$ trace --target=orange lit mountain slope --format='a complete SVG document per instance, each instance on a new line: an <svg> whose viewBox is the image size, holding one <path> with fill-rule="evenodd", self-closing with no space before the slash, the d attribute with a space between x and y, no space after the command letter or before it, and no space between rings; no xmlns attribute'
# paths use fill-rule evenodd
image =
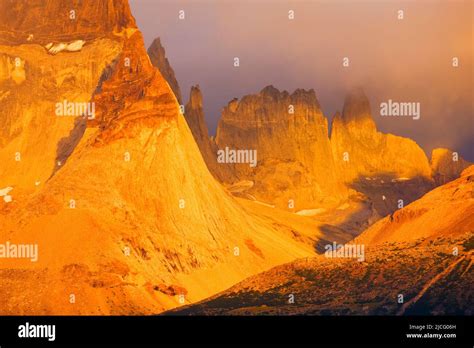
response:
<svg viewBox="0 0 474 348"><path fill-rule="evenodd" d="M39 245L38 262L27 259L1 258L0 309L2 314L125 314L155 313L208 296L271 266L313 254L313 245L293 237L290 227L277 225L268 217L258 217L238 204L209 173L169 85L151 64L145 50L140 32L132 26L125 28L115 39L93 38L79 51L50 54L38 43L1 47L5 51L24 54L26 76L21 87L9 78L2 85L7 94L6 104L15 108L27 107L23 113L15 113L2 140L2 158L8 158L15 147L22 146L20 162L7 161L0 177L2 187L12 186L12 202L0 201L1 241L20 244L31 243ZM80 97L95 104L95 118L87 120L82 117L71 118L65 123L54 114L54 102ZM36 95L38 90L50 96L46 101ZM76 81L84 75L85 85ZM47 32L41 32L41 37L47 41ZM128 6L123 1L124 13L128 13ZM72 31L68 40L76 37ZM57 16L55 12L43 16ZM42 62L35 70L38 59Z"/></svg>
<svg viewBox="0 0 474 348"><path fill-rule="evenodd" d="M170 312L170 314L206 315L279 314L370 314L374 315L433 314L441 315L454 314L472 315L472 302L474 227L474 166L469 166L458 179L435 189L409 205L377 223L348 244L364 246L364 261L353 258L330 258L323 255L286 264L250 278L215 296L200 303Z"/></svg>

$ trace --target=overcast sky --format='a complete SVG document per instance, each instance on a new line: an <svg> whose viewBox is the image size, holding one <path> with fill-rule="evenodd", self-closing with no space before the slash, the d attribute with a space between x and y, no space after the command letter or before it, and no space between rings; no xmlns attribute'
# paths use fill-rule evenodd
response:
<svg viewBox="0 0 474 348"><path fill-rule="evenodd" d="M203 91L205 116L212 135L222 108L233 98L255 93L270 84L292 92L297 88L314 88L325 115L330 119L336 110L341 110L346 92L352 86L362 86L371 102L374 119L382 131L414 138L429 154L434 147L447 147L460 152L466 158L474 162L473 35L473 0L431 1L349 1L207 0L130 0L132 11L144 36L147 48L155 37L160 37L181 88L184 99L188 100L190 87L198 83ZM380 103L389 100L404 102L419 102L421 106L421 119L380 116ZM452 57L459 57L459 68L452 67ZM234 57L240 57L240 68L233 67ZM343 68L343 57L349 57L349 67ZM179 19L179 10L185 10L185 20ZM288 18L288 10L294 10L294 21ZM404 10L404 20L398 20L399 10Z"/></svg>

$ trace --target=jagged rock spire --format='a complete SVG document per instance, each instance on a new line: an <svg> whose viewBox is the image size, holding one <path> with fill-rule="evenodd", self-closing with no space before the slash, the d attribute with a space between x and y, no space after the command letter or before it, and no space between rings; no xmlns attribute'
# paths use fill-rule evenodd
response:
<svg viewBox="0 0 474 348"><path fill-rule="evenodd" d="M182 103L182 98L180 88L173 69L170 64L168 59L166 57L166 53L164 47L162 46L160 38L155 38L154 40L148 49L148 54L152 63L161 73L170 86L177 99L180 104Z"/></svg>
<svg viewBox="0 0 474 348"><path fill-rule="evenodd" d="M346 123L352 122L365 121L369 120L373 122L370 104L369 101L362 88L358 87L352 89L347 95L345 99L344 104L343 111L341 117L342 121Z"/></svg>

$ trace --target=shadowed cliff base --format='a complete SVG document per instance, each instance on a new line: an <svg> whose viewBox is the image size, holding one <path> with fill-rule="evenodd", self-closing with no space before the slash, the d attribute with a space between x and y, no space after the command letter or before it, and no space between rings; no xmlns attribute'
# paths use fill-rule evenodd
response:
<svg viewBox="0 0 474 348"><path fill-rule="evenodd" d="M316 219L330 223L327 227L328 232L336 227L345 231L354 237L360 234L374 223L400 209L421 197L435 187L434 182L426 177L403 178L402 180L392 174L386 173L379 173L369 177L365 176L359 178L348 185L356 191L353 195L349 196L348 202L337 209L315 216Z"/></svg>

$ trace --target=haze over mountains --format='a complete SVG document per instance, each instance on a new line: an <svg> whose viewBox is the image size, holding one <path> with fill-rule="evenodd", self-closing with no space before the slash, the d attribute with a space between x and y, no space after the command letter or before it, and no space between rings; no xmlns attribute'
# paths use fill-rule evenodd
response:
<svg viewBox="0 0 474 348"><path fill-rule="evenodd" d="M345 99L341 114L337 113L333 118L330 132L314 90L297 90L292 94L285 91L281 92L273 86L267 86L258 93L230 101L223 110L215 138L209 137L202 109L203 99L202 93L196 86L191 89L190 101L186 109L186 118L210 170L234 195L305 215L318 215L323 221L327 217L334 225L338 218L343 221L338 225L348 232L357 234L373 222L420 197L434 187L457 177L470 164L456 153L447 149L437 149L433 151L433 158L429 160L422 149L411 139L379 132L373 120L370 104L362 89L356 87ZM226 148L241 151L256 151L259 165L253 166L248 163L218 163L218 151ZM163 56L160 61L168 60Z"/></svg>
<svg viewBox="0 0 474 348"><path fill-rule="evenodd" d="M412 243L417 248L418 239L436 237L439 250L469 242L473 226L472 166L451 150L437 149L430 160L413 140L377 131L367 97L358 88L346 98L342 112L334 117L330 133L315 91L300 89L290 93L268 85L259 92L231 100L222 113L215 138L209 136L202 104L206 97L198 85L191 88L186 105L172 67L158 37L147 50L126 0L90 1L83 2L50 0L44 3L0 1L0 129L0 245L38 245L38 260L0 255L0 314L155 314L213 296L238 283L257 281L258 289L273 289L282 279L272 276L283 269L288 279L293 279L293 263L271 271L274 266L292 262L314 272L332 272L333 267L346 267L342 260L324 260L319 255L329 243L347 243L354 239L371 246L380 242ZM362 290L351 295L340 292L334 303L343 303L346 295L358 302L367 279L349 284ZM244 161L219 160L220 151L241 151ZM397 306L384 307L374 300L374 307L362 313L392 313ZM463 272L470 268L469 247L464 247L459 264ZM387 267L398 272L393 280L379 280L381 289L404 275L391 260ZM359 309L342 309L333 304L325 309L332 313L360 313ZM440 260L429 259L449 268L454 266L446 251ZM71 105L72 114L58 113L58 105ZM208 313L228 313L227 302ZM379 250L370 248L369 261L378 260ZM466 312L467 295L454 308ZM248 288L242 289L236 298L245 302ZM426 249L413 249L421 254L435 250L425 243ZM419 285L428 279L419 268ZM452 291L464 291L456 279ZM385 252L393 256L395 248L391 244ZM435 304L442 295L442 291L433 297ZM437 221L442 217L448 217L443 225ZM85 103L89 108L74 111ZM20 12L25 20L15 20Z"/></svg>
<svg viewBox="0 0 474 348"><path fill-rule="evenodd" d="M470 1L417 2L311 1L278 1L269 8L267 0L243 1L237 2L206 0L191 3L185 0L165 1L130 0L132 11L144 35L147 47L159 35L184 93L193 85L199 84L204 95L204 109L211 136L215 134L222 109L233 98L256 93L269 84L291 93L298 88L315 90L324 114L330 119L339 110L351 86L363 86L372 106L374 119L380 131L414 139L429 155L434 148L445 147L456 151L470 162L474 161L474 144L472 140L472 85L473 67L472 26L472 7ZM409 118L379 117L379 104L389 99L396 101L421 102L421 118L415 121ZM233 67L233 57L240 57L240 67ZM349 67L343 67L343 57L349 58ZM398 10L404 10L404 19L398 19ZM185 18L181 20L179 14L180 9L185 9ZM453 57L458 57L459 66L453 67ZM289 18L289 9L294 10L294 19Z"/></svg>

